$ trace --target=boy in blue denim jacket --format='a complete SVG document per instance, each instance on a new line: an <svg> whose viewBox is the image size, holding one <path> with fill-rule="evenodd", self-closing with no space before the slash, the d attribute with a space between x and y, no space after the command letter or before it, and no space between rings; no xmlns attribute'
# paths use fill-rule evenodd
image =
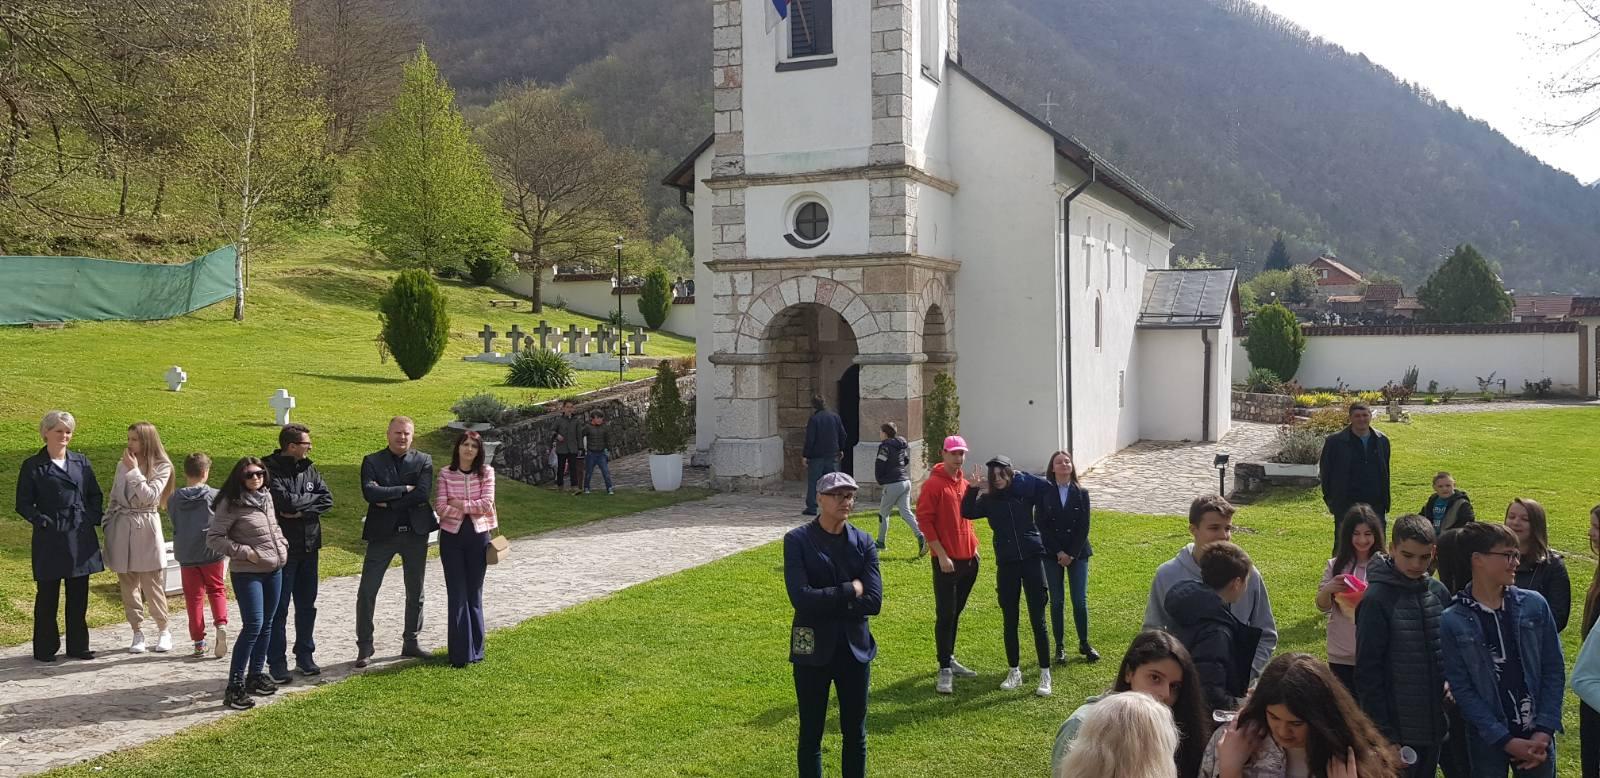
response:
<svg viewBox="0 0 1600 778"><path fill-rule="evenodd" d="M1471 733L1468 742L1473 778L1504 778L1510 768L1518 778L1547 778L1556 775L1555 733L1560 730L1565 678L1564 658L1551 611L1541 594L1513 586L1519 555L1517 538L1504 525L1478 522L1461 528L1458 550L1471 558L1472 585L1458 593L1440 621L1447 682Z"/></svg>

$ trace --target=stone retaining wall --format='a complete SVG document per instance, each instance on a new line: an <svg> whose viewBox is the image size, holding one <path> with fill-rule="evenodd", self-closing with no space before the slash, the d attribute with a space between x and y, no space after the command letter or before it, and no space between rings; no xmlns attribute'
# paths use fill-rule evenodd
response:
<svg viewBox="0 0 1600 778"><path fill-rule="evenodd" d="M1231 404L1232 419L1275 424L1283 424L1294 412L1294 399L1287 395L1250 393L1233 390Z"/></svg>
<svg viewBox="0 0 1600 778"><path fill-rule="evenodd" d="M484 438L503 442L496 456L496 476L513 478L536 486L554 480L556 470L550 464L555 422L559 415L559 400L545 405L547 412L484 433ZM612 450L612 459L645 450L645 414L648 408L650 390L656 380L652 377L574 396L578 414L582 416L597 408L604 412L608 421L619 430L618 445ZM688 417L692 422L695 412L695 377L692 371L678 378L679 392L687 406Z"/></svg>
<svg viewBox="0 0 1600 778"><path fill-rule="evenodd" d="M1316 477L1266 475L1264 464L1256 462L1238 462L1233 467L1234 487L1228 496L1229 500L1236 503L1247 504L1273 488L1282 487L1301 489L1318 486L1321 480Z"/></svg>

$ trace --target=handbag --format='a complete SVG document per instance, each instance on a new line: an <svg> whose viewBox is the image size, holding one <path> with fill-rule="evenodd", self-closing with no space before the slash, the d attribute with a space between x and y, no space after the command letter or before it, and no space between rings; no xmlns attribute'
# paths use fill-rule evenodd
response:
<svg viewBox="0 0 1600 778"><path fill-rule="evenodd" d="M498 535L491 538L486 548L486 563L492 565L497 564L509 557L510 541L502 535Z"/></svg>

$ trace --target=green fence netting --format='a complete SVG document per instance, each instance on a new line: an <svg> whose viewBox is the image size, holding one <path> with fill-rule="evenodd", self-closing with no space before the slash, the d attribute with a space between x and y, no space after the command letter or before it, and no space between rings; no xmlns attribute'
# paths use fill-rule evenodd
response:
<svg viewBox="0 0 1600 778"><path fill-rule="evenodd" d="M157 320L180 316L233 296L236 249L231 245L215 250L188 263L170 265L138 263L78 257L0 256L0 325L79 320Z"/></svg>

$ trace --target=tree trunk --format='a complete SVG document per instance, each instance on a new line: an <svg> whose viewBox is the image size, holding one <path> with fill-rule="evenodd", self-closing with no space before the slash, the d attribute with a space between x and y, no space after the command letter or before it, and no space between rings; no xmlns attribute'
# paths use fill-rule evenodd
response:
<svg viewBox="0 0 1600 778"><path fill-rule="evenodd" d="M55 115L51 114L49 118L54 140L56 158L57 176L65 176L64 157L64 151L59 121Z"/></svg>
<svg viewBox="0 0 1600 778"><path fill-rule="evenodd" d="M163 204L166 182L166 176L164 173L158 176L158 183L151 212L151 217L158 220L161 215L161 209Z"/></svg>
<svg viewBox="0 0 1600 778"><path fill-rule="evenodd" d="M254 2L246 2L247 68L249 89L248 106L248 115L243 146L241 210L238 230L241 259L247 256L250 235L252 208L252 167L258 106L258 73L256 43L254 35ZM234 317L236 321L243 321L245 297L244 262L236 262L236 303Z"/></svg>
<svg viewBox="0 0 1600 778"><path fill-rule="evenodd" d="M129 187L130 179L126 163L124 161L120 175L120 190L118 210L118 220L126 218Z"/></svg>
<svg viewBox="0 0 1600 778"><path fill-rule="evenodd" d="M27 133L27 120L16 101L8 93L4 98L9 110L9 122L5 150L0 159L0 195L10 195L13 189L12 185L17 167L21 144Z"/></svg>
<svg viewBox="0 0 1600 778"><path fill-rule="evenodd" d="M530 298L531 304L531 309L534 314L542 313L542 272L536 268L532 274L532 281Z"/></svg>

